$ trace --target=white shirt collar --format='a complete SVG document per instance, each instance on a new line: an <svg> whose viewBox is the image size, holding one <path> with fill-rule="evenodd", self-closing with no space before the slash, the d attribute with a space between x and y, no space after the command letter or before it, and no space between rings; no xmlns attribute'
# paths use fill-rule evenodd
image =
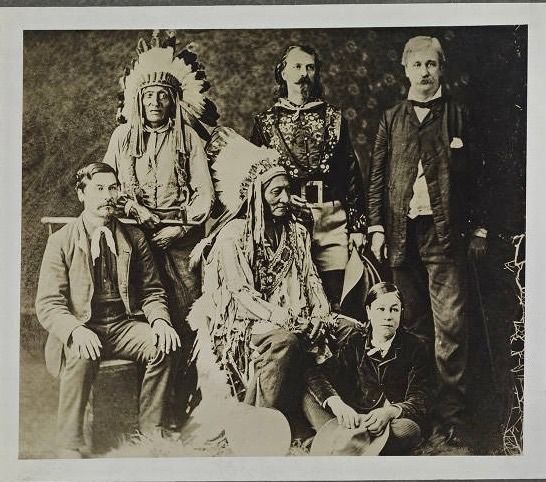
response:
<svg viewBox="0 0 546 482"><path fill-rule="evenodd" d="M380 352L381 356L384 357L388 352L391 346L396 335L396 334L393 336L388 340L382 343L376 343L373 339L372 337L371 341L371 345L374 347L367 352L368 355L372 355L378 352Z"/></svg>

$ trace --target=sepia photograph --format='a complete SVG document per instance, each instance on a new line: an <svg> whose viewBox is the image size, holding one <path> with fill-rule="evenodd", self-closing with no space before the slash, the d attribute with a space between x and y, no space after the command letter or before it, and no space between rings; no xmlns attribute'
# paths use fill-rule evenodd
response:
<svg viewBox="0 0 546 482"><path fill-rule="evenodd" d="M0 301L4 319L0 348L0 481L355 480L424 480L545 477L546 473L544 320L544 238L543 91L546 6L538 4L399 4L124 6L52 6L0 9L0 143L3 155Z"/></svg>
<svg viewBox="0 0 546 482"><path fill-rule="evenodd" d="M522 455L524 448L524 320L528 25L418 26L404 27L139 30L24 30L23 67L19 459L252 456Z"/></svg>

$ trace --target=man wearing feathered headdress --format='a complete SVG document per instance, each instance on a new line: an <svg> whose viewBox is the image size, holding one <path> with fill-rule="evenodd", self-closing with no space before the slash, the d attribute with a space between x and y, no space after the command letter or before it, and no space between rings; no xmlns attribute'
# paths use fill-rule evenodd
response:
<svg viewBox="0 0 546 482"><path fill-rule="evenodd" d="M311 47L297 45L286 48L275 70L275 78L279 87L277 101L272 107L256 116L251 141L260 146L264 145L276 149L281 155L280 160L290 176L294 201L305 200L310 207L314 220L312 244L313 256L329 299L334 308L340 304L345 269L350 251L354 248L360 251L364 245L365 221L362 179L359 164L351 144L348 127L339 109L323 100L320 76L320 63L317 52Z"/></svg>
<svg viewBox="0 0 546 482"><path fill-rule="evenodd" d="M331 329L336 323L311 256L311 240L308 230L296 220L292 212L289 178L285 168L279 164L278 154L274 149L258 148L230 130L217 130L208 148L213 157L212 172L217 193L227 213L194 253L203 260L203 294L194 305L188 317L189 324L198 330L197 365L204 406L212 402L211 413L228 410L222 403L235 399L252 405L277 409L289 416L301 403L303 384L301 380L303 364L309 356L321 360L330 355L327 340ZM235 158L239 169L232 169Z"/></svg>
<svg viewBox="0 0 546 482"><path fill-rule="evenodd" d="M137 219L149 237L168 297L171 316L187 345L191 346L192 340L184 322L190 306L199 294L200 284L197 276L188 269L189 253L204 234L203 225L209 215L214 199L214 193L202 140L199 134L208 133L202 123L213 125L218 117L214 106L203 94L209 88L202 66L196 61L196 55L184 49L176 55L174 49L176 42L172 30L162 42L159 32L155 30L150 45L140 38L137 50L138 58L120 81L124 90L118 116L128 122L118 126L112 135L104 161L114 167L122 186L124 208L126 215ZM188 225L162 225L165 219L175 219Z"/></svg>

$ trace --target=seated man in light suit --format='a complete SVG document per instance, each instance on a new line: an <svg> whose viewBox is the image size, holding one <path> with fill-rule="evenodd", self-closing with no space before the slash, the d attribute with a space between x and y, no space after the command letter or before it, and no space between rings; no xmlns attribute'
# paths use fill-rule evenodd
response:
<svg viewBox="0 0 546 482"><path fill-rule="evenodd" d="M93 163L77 171L76 192L85 209L78 218L50 236L42 262L36 304L38 320L50 332L46 347L46 363L50 372L60 378L57 439L60 458L81 458L83 418L90 391L102 357L116 357L138 361L146 365L140 396L139 426L143 433L155 432L161 429L164 401L171 370L171 355L180 345L180 340L170 322L165 291L162 286L150 250L143 233L136 227L123 225L113 216L120 185L112 167L103 163Z"/></svg>

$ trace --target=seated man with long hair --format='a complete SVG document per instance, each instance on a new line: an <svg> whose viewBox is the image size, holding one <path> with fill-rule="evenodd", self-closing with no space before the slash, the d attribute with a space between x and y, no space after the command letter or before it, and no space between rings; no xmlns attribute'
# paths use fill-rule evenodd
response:
<svg viewBox="0 0 546 482"><path fill-rule="evenodd" d="M193 258L201 258L203 271L203 294L194 305L188 319L193 329L198 329L197 363L204 406L209 402L220 408L226 400L233 399L257 406L278 409L289 418L295 408L300 409L303 392L303 366L306 358L324 359L330 355L327 340L328 333L338 331L340 323L333 314L311 258L309 232L295 217L290 201L289 181L285 168L279 165L275 150L255 147L232 131L224 129L209 145L213 160L212 169L217 191L227 213L209 235L196 249Z"/></svg>

